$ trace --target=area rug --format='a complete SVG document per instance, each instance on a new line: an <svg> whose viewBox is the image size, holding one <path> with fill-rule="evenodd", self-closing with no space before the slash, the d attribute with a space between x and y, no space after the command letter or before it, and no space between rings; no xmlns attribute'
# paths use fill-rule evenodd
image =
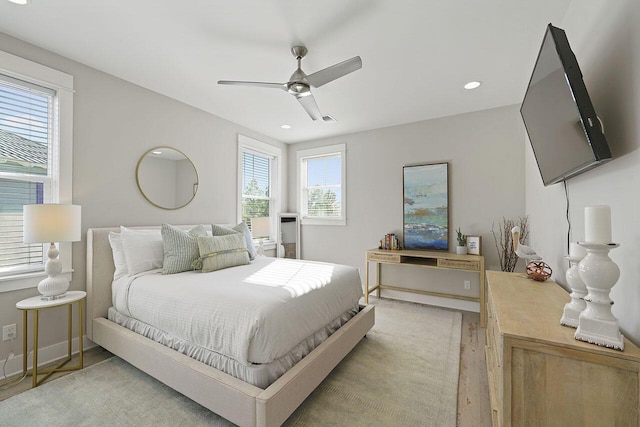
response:
<svg viewBox="0 0 640 427"><path fill-rule="evenodd" d="M397 301L371 299L376 306L376 324L368 334L291 416L285 426L456 426L461 330L461 313ZM113 358L55 380L0 402L0 424L4 426L162 426L166 425L197 426L229 426L233 425L118 358Z"/></svg>

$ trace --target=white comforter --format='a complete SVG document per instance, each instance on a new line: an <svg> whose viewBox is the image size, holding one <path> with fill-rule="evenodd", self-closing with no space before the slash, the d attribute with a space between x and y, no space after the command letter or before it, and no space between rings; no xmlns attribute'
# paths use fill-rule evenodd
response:
<svg viewBox="0 0 640 427"><path fill-rule="evenodd" d="M118 311L162 330L172 335L225 355L245 364L254 363L268 363L286 354L298 343L348 310L357 308L359 299L363 294L358 270L349 266L305 261L259 257L249 265L230 268L210 273L188 272L163 276L158 269L129 278L123 278L113 283L113 304Z"/></svg>

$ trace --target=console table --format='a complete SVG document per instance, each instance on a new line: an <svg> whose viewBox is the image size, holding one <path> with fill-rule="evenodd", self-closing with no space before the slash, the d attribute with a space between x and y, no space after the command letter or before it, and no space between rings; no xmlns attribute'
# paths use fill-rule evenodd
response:
<svg viewBox="0 0 640 427"><path fill-rule="evenodd" d="M368 297L370 292L376 291L379 297L381 289L415 293L425 295L478 302L480 306L480 326L485 328L486 320L485 287L485 266L484 257L479 255L459 255L454 253L434 251L410 250L392 250L372 249L366 251L365 272L364 287L365 285L364 300L368 304ZM380 283L381 268L382 264L390 264L419 267L474 272L479 274L479 297L470 297L446 293L436 292L385 285ZM369 262L376 263L376 281L374 288L369 288Z"/></svg>

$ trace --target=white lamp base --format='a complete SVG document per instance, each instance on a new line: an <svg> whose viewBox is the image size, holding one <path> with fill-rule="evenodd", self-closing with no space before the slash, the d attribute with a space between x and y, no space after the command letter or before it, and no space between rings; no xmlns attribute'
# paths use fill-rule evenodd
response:
<svg viewBox="0 0 640 427"><path fill-rule="evenodd" d="M62 264L58 257L59 251L53 242L52 242L47 254L49 259L45 266L45 271L48 275L48 277L42 280L38 285L38 291L40 292L42 300L54 300L64 297L69 287L69 281L59 275L62 271Z"/></svg>

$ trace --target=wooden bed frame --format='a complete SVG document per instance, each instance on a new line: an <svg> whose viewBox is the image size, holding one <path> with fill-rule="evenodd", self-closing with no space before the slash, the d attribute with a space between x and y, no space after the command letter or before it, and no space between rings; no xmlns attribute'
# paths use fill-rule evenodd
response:
<svg viewBox="0 0 640 427"><path fill-rule="evenodd" d="M366 334L374 324L374 306L364 305L359 313L270 386L264 390L242 381L131 331L107 319L107 312L112 303L111 285L115 268L108 236L111 231L119 232L120 228L88 228L87 237L87 335L89 339L148 374L226 419L240 426L280 426Z"/></svg>

